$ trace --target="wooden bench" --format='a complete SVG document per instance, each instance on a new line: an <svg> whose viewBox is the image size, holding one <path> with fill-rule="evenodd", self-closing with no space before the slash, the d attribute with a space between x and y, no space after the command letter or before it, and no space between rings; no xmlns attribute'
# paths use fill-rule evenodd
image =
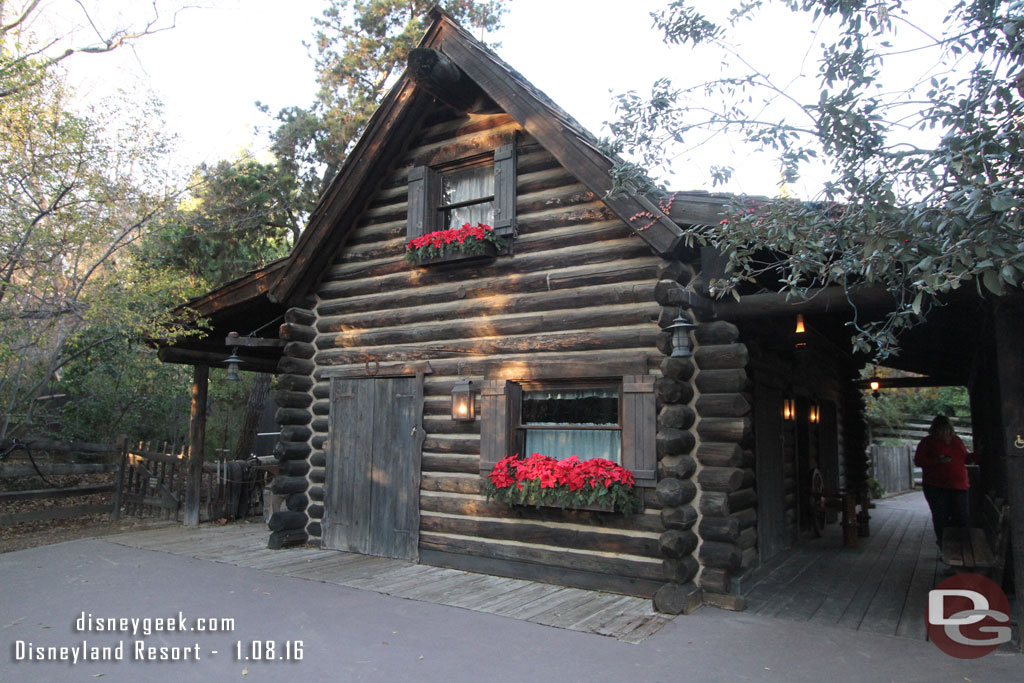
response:
<svg viewBox="0 0 1024 683"><path fill-rule="evenodd" d="M998 585L1002 584L1003 572L1005 564L1009 537L1009 506L1002 501L986 495L982 507L984 528L948 527L943 532L942 557L943 562L952 567L981 570L985 574L990 576Z"/></svg>

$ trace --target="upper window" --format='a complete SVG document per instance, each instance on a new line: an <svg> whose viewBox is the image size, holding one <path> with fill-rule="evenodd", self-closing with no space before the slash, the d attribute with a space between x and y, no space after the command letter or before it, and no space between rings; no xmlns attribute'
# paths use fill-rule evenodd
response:
<svg viewBox="0 0 1024 683"><path fill-rule="evenodd" d="M514 143L499 147L493 152L438 167L417 166L410 169L408 183L408 239L436 231L461 227L465 224L476 225L481 223L492 227L497 235L508 238L514 237L516 233L515 207L516 195L516 157Z"/></svg>
<svg viewBox="0 0 1024 683"><path fill-rule="evenodd" d="M540 453L560 460L574 455L583 460L599 457L621 464L621 433L619 384L600 384L594 385L571 383L549 384L543 385L521 384L520 422L517 429L522 454Z"/></svg>

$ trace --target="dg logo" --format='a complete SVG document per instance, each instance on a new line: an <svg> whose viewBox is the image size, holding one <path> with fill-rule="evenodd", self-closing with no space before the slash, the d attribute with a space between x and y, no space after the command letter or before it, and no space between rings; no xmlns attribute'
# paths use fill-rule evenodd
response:
<svg viewBox="0 0 1024 683"><path fill-rule="evenodd" d="M1001 588L988 578L976 574L966 573L951 577L929 592L926 616L928 634L933 643L946 654L959 658L972 659L987 655L1011 638L1009 601Z"/></svg>

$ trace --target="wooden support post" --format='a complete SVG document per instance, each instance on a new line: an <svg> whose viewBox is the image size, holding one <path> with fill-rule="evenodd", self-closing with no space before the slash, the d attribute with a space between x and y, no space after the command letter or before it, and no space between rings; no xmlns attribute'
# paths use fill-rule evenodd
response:
<svg viewBox="0 0 1024 683"><path fill-rule="evenodd" d="M189 440L189 465L185 496L184 513L184 525L188 527L197 527L199 523L201 481L204 456L207 396L209 369L208 365L194 365L194 377L191 394L191 406Z"/></svg>
<svg viewBox="0 0 1024 683"><path fill-rule="evenodd" d="M128 438L125 434L118 438L118 445L120 449L120 461L115 489L112 501L111 519L115 521L120 520L123 497L123 492L125 477L125 473L128 466Z"/></svg>
<svg viewBox="0 0 1024 683"><path fill-rule="evenodd" d="M994 332L996 352L995 374L998 386L999 414L1002 430L1002 451L1005 458L1007 479L1007 501L1010 507L1010 540L1013 557L1014 584L1016 588L1017 624L1024 624L1024 357L1021 350L1021 341L1024 337L1024 296L1006 296L994 308ZM1024 652L1024 638L1018 637L1020 647Z"/></svg>

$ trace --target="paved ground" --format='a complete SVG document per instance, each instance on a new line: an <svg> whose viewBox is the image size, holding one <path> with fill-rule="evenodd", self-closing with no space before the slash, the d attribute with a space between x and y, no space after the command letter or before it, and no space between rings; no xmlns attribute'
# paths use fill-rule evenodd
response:
<svg viewBox="0 0 1024 683"><path fill-rule="evenodd" d="M639 644L455 608L157 552L124 547L102 540L83 540L0 555L0 644L0 681L138 681L221 680L274 681L294 679L344 681L700 681L1019 681L1024 679L1024 656L997 653L972 661L949 658L927 642L703 608L693 615L678 618ZM192 628L197 618L234 618L232 632L138 633L77 632L75 623L83 613L96 618L176 618L180 611ZM84 638L90 647L124 645L124 661L72 663L17 661L21 645L79 647ZM199 661L133 661L137 642L194 658L189 647L199 646ZM278 658L286 652L286 641L301 642L302 661L253 661L252 654L267 650L271 641Z"/></svg>

